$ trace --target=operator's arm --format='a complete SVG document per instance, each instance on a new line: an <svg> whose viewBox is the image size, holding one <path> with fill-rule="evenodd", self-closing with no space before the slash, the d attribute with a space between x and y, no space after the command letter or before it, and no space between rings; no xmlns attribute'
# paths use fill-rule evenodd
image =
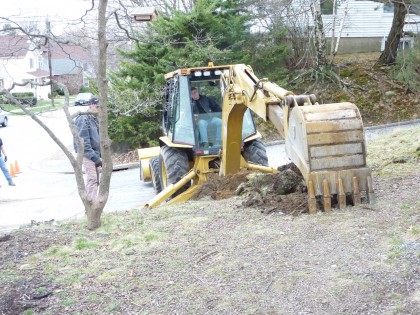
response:
<svg viewBox="0 0 420 315"><path fill-rule="evenodd" d="M209 97L208 97L210 108L211 108L213 112L221 112L222 110L219 104L213 99Z"/></svg>
<svg viewBox="0 0 420 315"><path fill-rule="evenodd" d="M100 158L97 153L93 150L91 143L91 127L92 129L91 123L88 116L87 115L83 115L77 119L75 123L77 128L79 132L79 134L83 141L84 145L84 157L88 158L94 162L96 162L100 160Z"/></svg>

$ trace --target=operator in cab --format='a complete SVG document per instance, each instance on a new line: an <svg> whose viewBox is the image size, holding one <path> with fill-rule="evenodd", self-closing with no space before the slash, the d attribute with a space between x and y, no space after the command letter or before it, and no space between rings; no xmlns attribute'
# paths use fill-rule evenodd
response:
<svg viewBox="0 0 420 315"><path fill-rule="evenodd" d="M214 113L219 113L222 111L220 105L213 99L205 95L201 95L196 87L192 87L191 92L193 111L194 115L198 115L198 124L200 143L200 147L208 147L209 145L208 127L214 126L216 130L216 134L213 143L210 144L213 146L221 146L221 132L222 122L221 118L211 114Z"/></svg>

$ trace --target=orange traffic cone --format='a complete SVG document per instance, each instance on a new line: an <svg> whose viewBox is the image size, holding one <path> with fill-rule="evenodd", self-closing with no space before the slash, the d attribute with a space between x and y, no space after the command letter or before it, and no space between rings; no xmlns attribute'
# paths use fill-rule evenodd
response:
<svg viewBox="0 0 420 315"><path fill-rule="evenodd" d="M14 170L16 174L21 173L19 168L17 160L16 161L15 159Z"/></svg>
<svg viewBox="0 0 420 315"><path fill-rule="evenodd" d="M13 163L10 163L10 171L9 172L11 177L16 177L15 171L14 170Z"/></svg>

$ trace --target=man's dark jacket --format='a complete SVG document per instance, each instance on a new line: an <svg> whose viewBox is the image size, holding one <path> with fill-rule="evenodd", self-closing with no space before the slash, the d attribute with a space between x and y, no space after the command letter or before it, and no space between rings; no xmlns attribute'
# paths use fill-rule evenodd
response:
<svg viewBox="0 0 420 315"><path fill-rule="evenodd" d="M101 156L100 153L99 123L96 117L92 115L80 115L75 119L75 124L81 138L84 144L84 157L85 157L95 162L99 161ZM77 153L77 144L74 140L74 148Z"/></svg>
<svg viewBox="0 0 420 315"><path fill-rule="evenodd" d="M194 114L201 114L215 112L221 112L221 108L220 107L215 100L204 95L200 95L199 99L195 101L193 101L193 110Z"/></svg>

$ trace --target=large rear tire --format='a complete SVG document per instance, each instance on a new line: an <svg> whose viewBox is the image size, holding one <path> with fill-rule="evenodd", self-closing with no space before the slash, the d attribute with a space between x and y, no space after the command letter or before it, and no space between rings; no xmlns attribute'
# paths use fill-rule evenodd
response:
<svg viewBox="0 0 420 315"><path fill-rule="evenodd" d="M247 143L245 143L243 154L245 158L247 161L265 166L268 166L268 159L265 147L261 140L260 139L256 139Z"/></svg>
<svg viewBox="0 0 420 315"><path fill-rule="evenodd" d="M162 190L160 175L159 168L159 159L158 157L154 157L149 160L149 167L152 183L156 194L160 193Z"/></svg>
<svg viewBox="0 0 420 315"><path fill-rule="evenodd" d="M190 170L188 156L184 150L167 146L166 145L161 148L159 159L161 187L163 189L170 185L175 183L179 181L181 177L185 175ZM188 184L182 188L177 191L172 197L176 196L185 191L190 185Z"/></svg>

